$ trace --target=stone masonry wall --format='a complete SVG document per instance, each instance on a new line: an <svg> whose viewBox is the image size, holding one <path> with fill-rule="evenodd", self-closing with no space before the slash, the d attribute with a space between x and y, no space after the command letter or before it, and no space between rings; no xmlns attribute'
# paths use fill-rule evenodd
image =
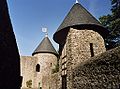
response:
<svg viewBox="0 0 120 89"><path fill-rule="evenodd" d="M93 44L93 48L94 54L95 56L102 53L106 51L103 38L96 32L92 30L88 30L86 29L82 30L78 30L73 28L70 28L66 41L66 45L67 61L67 87L68 89L72 89L73 84L72 81L72 69L74 69L77 65L78 67L78 64L83 62L89 59L90 58L91 58L90 42L91 43Z"/></svg>
<svg viewBox="0 0 120 89"><path fill-rule="evenodd" d="M102 54L95 57L91 58L83 63L79 63L79 67L78 65L72 72L72 82L73 84L71 89L120 89L120 47L118 47L114 49L106 52Z"/></svg>
<svg viewBox="0 0 120 89"><path fill-rule="evenodd" d="M52 74L50 80L50 89L61 89L60 80L60 76L61 78L59 71L58 73Z"/></svg>
<svg viewBox="0 0 120 89"><path fill-rule="evenodd" d="M21 56L20 65L21 63L21 76L23 76L22 87L23 88L27 88L26 82L30 80L32 80L32 88L35 88L36 84L35 86L35 80L36 82L35 77L37 77L36 74L36 68L37 58L36 57L28 56Z"/></svg>
<svg viewBox="0 0 120 89"><path fill-rule="evenodd" d="M71 28L70 29L70 30L68 34L67 41L67 45L66 43L67 47L67 51L69 52L68 56L69 54L72 58L72 63L74 63L73 66L77 66L77 64L85 61L89 58L91 57L90 47L90 43L93 43L93 48L94 54L95 56L102 53L106 51L105 44L104 45L104 40L101 35L96 32L92 30L86 30L88 29L83 30L79 30Z"/></svg>
<svg viewBox="0 0 120 89"><path fill-rule="evenodd" d="M36 84L39 84L37 83L39 80L42 88L43 89L49 89L50 84L48 84L49 82L50 76L51 78L52 69L54 69L57 63L57 58L54 54L48 53L41 53L33 55L38 58L37 64L40 64L40 72L37 73L36 81L37 81Z"/></svg>

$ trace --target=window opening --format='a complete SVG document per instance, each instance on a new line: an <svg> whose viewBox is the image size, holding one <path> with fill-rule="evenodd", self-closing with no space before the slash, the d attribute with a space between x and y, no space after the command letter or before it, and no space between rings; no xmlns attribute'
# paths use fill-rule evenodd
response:
<svg viewBox="0 0 120 89"><path fill-rule="evenodd" d="M36 66L36 72L40 72L40 65L38 63Z"/></svg>
<svg viewBox="0 0 120 89"><path fill-rule="evenodd" d="M62 89L67 89L67 75L63 76L62 77Z"/></svg>
<svg viewBox="0 0 120 89"><path fill-rule="evenodd" d="M93 43L90 43L90 47L91 57L95 56L94 55Z"/></svg>

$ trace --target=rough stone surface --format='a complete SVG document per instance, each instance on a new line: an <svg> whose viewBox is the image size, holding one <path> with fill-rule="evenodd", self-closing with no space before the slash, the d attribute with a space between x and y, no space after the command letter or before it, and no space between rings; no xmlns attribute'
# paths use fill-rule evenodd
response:
<svg viewBox="0 0 120 89"><path fill-rule="evenodd" d="M72 57L72 59L70 61L74 64L72 65L73 67L77 66L77 64L85 61L89 59L88 58L92 57L91 56L90 45L90 43L93 43L93 48L94 54L95 56L102 53L106 51L104 43L104 39L96 32L92 30L88 30L86 29L82 30L78 30L73 28L70 28L70 30L68 34L66 45L67 45L67 53L69 54L66 54L70 57Z"/></svg>
<svg viewBox="0 0 120 89"><path fill-rule="evenodd" d="M54 54L48 53L38 53L40 54L36 54L33 56L38 58L37 63L40 64L41 67L40 70L43 74L44 71L44 75L46 75L50 73L51 73L51 69L55 68L55 66L57 63L57 58Z"/></svg>
<svg viewBox="0 0 120 89"><path fill-rule="evenodd" d="M20 59L21 67L21 76L23 76L22 88L27 88L26 82L30 80L32 80L32 88L35 88L37 86L35 85L36 79L35 81L36 73L37 73L36 70L37 58L36 57L26 56L21 56L21 61Z"/></svg>
<svg viewBox="0 0 120 89"><path fill-rule="evenodd" d="M74 69L72 73L73 85L72 84L73 88L71 89L119 89L120 87L120 47L118 47L114 49L106 52L98 56L92 58L87 61L83 62L85 63L80 63L79 66Z"/></svg>
<svg viewBox="0 0 120 89"><path fill-rule="evenodd" d="M88 60L90 57L91 59L90 43L93 43L93 48L94 54L95 56L102 53L106 51L104 43L104 39L96 32L92 30L88 30L86 29L82 30L78 30L73 28L70 28L70 32L69 30L68 35L66 41L66 45L67 61L67 85L68 89L72 89L72 69L74 69L77 65L78 67L78 64Z"/></svg>
<svg viewBox="0 0 120 89"><path fill-rule="evenodd" d="M54 54L48 53L38 53L40 54L36 54L33 56L38 58L37 63L40 64L41 68L40 67L40 72L36 78L38 78L35 80L40 79L37 81L40 81L42 86L42 89L49 89L49 84L50 86L49 82L50 84L49 80L52 73L52 69L54 69L57 63L57 58Z"/></svg>
<svg viewBox="0 0 120 89"><path fill-rule="evenodd" d="M52 73L50 80L50 89L61 89L60 86L60 77L61 77L59 73L60 72L53 74Z"/></svg>
<svg viewBox="0 0 120 89"><path fill-rule="evenodd" d="M57 58L54 54L48 53L38 53L40 54L36 54L33 56L21 56L21 76L23 76L22 89L27 88L26 82L30 80L32 80L32 86L30 87L34 88L37 88L42 87L42 89L49 89L50 85L50 81L52 73L52 69L54 69L57 64ZM36 70L36 65L39 64L40 66L40 70L38 73Z"/></svg>

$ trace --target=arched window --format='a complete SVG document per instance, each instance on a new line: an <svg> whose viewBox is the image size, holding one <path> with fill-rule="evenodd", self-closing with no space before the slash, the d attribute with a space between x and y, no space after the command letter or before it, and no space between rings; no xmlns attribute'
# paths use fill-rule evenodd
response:
<svg viewBox="0 0 120 89"><path fill-rule="evenodd" d="M38 63L36 66L36 72L40 72L40 65Z"/></svg>

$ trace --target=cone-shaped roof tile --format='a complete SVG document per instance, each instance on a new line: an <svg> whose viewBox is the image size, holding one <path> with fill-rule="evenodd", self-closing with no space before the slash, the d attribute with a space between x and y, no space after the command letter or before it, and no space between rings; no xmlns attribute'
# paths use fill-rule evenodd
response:
<svg viewBox="0 0 120 89"><path fill-rule="evenodd" d="M45 37L35 50L32 55L34 55L40 53L51 53L57 55L58 55L57 51L56 51L48 37Z"/></svg>
<svg viewBox="0 0 120 89"><path fill-rule="evenodd" d="M91 27L89 26L94 27L94 26L100 28L99 30L103 30L104 28L105 32L107 30L103 27L101 25L98 20L89 13L81 4L77 3L75 3L65 18L62 23L59 27L54 35L54 39L57 43L61 43L59 42L60 38L58 38L64 35L61 35L66 33L64 33L66 29L64 28L75 26L82 26L80 27L85 26L83 27L87 26L85 27ZM101 33L101 31L96 31L99 32Z"/></svg>

